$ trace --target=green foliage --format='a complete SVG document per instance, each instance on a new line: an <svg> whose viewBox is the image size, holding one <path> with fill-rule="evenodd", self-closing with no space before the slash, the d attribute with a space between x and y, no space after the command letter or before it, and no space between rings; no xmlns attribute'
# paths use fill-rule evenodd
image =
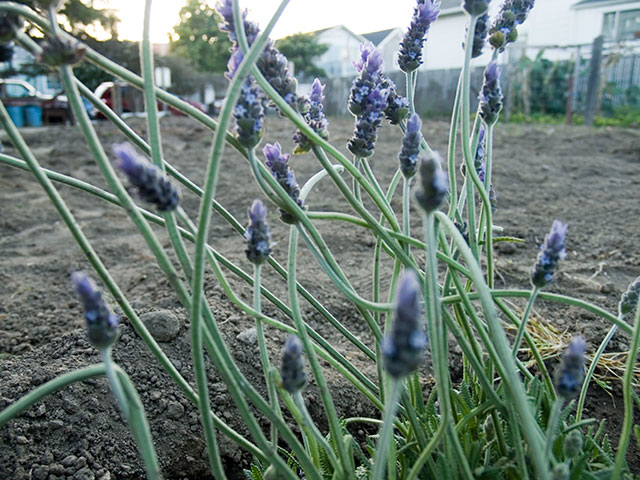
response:
<svg viewBox="0 0 640 480"><path fill-rule="evenodd" d="M230 55L229 50L231 46L226 34L218 29L220 18L215 10L202 0L188 0L186 5L180 11L180 21L174 28L174 33L171 39L171 50L175 55L187 57L196 69L202 72L224 72Z"/></svg>
<svg viewBox="0 0 640 480"><path fill-rule="evenodd" d="M525 111L529 108L531 114L540 114L553 115L565 112L569 85L569 78L573 68L573 62L567 61L553 62L543 57L544 51L540 51L534 60L524 57L520 60L517 66L520 73L514 87L515 91L514 98L514 110L521 112Z"/></svg>
<svg viewBox="0 0 640 480"><path fill-rule="evenodd" d="M57 14L63 16L63 23L68 30L74 35L83 40L90 37L85 30L89 26L99 26L113 37L117 32L117 25L120 20L112 9L105 8L101 9L95 8L93 0L67 0ZM33 0L15 0L19 3L33 7L37 3Z"/></svg>
<svg viewBox="0 0 640 480"><path fill-rule="evenodd" d="M319 43L316 37L312 34L297 33L286 37L277 41L276 46L295 66L296 76L304 78L325 77L327 74L323 69L316 66L313 59L325 53L328 49L328 45Z"/></svg>
<svg viewBox="0 0 640 480"><path fill-rule="evenodd" d="M179 95L187 95L196 92L210 81L210 75L199 71L195 69L190 59L175 54L171 54L156 59L156 66L164 66L169 68L171 72L171 80L172 84L171 89L172 93Z"/></svg>
<svg viewBox="0 0 640 480"><path fill-rule="evenodd" d="M140 73L140 60L138 43L130 41L120 41L114 38L104 41L99 41L90 37L85 39L85 43L90 47L97 51L106 57L122 65L126 65L126 68L136 73ZM74 68L75 75L92 90L102 83L108 81L112 81L114 77L93 64L85 61Z"/></svg>

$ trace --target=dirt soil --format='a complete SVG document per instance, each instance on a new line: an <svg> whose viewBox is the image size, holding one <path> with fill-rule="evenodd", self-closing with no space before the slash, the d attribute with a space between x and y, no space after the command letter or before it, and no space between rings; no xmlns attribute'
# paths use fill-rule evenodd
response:
<svg viewBox="0 0 640 480"><path fill-rule="evenodd" d="M494 221L508 235L522 238L524 243L497 247L497 287L529 288L528 275L540 245L554 218L569 223L568 255L548 290L577 296L616 312L619 296L640 272L640 130L592 129L579 127L506 125L497 127L493 178L499 199ZM86 341L82 311L70 285L70 272L90 266L38 184L25 172L0 164L0 410L39 385L65 372L99 362L97 351ZM144 476L135 445L105 381L101 378L73 385L47 398L0 429L0 479L136 480ZM189 320L143 242L124 213L116 207L65 186L59 186L62 195L138 314L149 314L149 327L185 378L192 383ZM148 416L164 475L175 480L208 478L204 444L197 410L170 381L123 316L120 338L113 353L116 361L129 373L138 389ZM78 132L70 126L23 131L26 139L43 166L104 186L99 171ZM257 343L243 335L254 323L227 300L209 271L205 291L231 351L250 380L262 391ZM186 118L162 119L165 157L197 183L201 183L212 138L210 132ZM318 221L318 228L358 291L370 295L373 239L366 230ZM350 329L373 347L366 325L303 248L299 258L299 280ZM610 325L590 314L560 305L538 301L535 316L560 331L555 341L557 352L572 335L583 334L592 353ZM259 194L245 160L227 147L217 188L217 199L245 224L247 206ZM387 185L396 168L401 133L387 125L382 130L372 165L382 184ZM334 373L327 374L341 416L376 415L372 406ZM305 319L369 376L374 379L373 366L305 303ZM214 215L210 243L250 273L241 237ZM611 397L594 385L586 414L608 419L610 431L620 431L620 386L615 383ZM224 385L212 368L209 373L213 409L241 433L246 433ZM349 210L335 188L324 179L308 200L311 210ZM251 459L227 439L220 440L229 478L238 478ZM275 207L268 214L275 243L274 256L283 263L286 259L288 227L278 221ZM291 152L291 125L276 117L268 118L266 139L280 142ZM425 123L424 135L436 149L446 150L448 124L436 121ZM332 142L344 151L353 124L349 119L331 121ZM301 183L321 168L309 154L291 159ZM285 334L270 328L267 333L271 359L277 363ZM322 426L324 417L319 397L313 385L305 392L309 407ZM123 139L112 126L102 123L96 126L106 147ZM286 298L285 284L267 267L264 282L282 298ZM200 202L183 188L183 206L194 219ZM630 340L622 334L613 339L609 351L625 351ZM232 284L249 303L252 295L244 283L229 276ZM417 234L423 226L419 211L412 212L412 230ZM266 303L264 312L285 321L277 309ZM425 394L431 386L429 369L424 367ZM138 132L144 135L144 122L130 120ZM154 228L167 248L170 243L160 228ZM17 151L5 142L5 153L17 156ZM400 212L400 198L397 194L392 205ZM452 368L459 369L459 360L452 354ZM356 429L353 433L361 438L365 433Z"/></svg>

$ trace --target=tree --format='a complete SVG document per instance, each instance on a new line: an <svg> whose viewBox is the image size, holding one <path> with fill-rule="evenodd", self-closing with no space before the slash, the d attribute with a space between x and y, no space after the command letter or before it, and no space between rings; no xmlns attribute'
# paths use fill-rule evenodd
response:
<svg viewBox="0 0 640 480"><path fill-rule="evenodd" d="M328 45L319 43L316 37L312 34L297 33L284 38L277 41L276 46L295 66L296 76L312 78L313 77L326 77L327 75L323 69L316 66L313 60L314 58L323 54L329 49Z"/></svg>
<svg viewBox="0 0 640 480"><path fill-rule="evenodd" d="M67 0L57 14L63 17L63 23L73 35L83 40L88 37L91 38L86 32L87 26L101 26L106 33L110 34L113 39L116 36L119 19L111 9L98 9L93 6L93 0ZM34 8L36 2L33 0L17 0L17 2Z"/></svg>
<svg viewBox="0 0 640 480"><path fill-rule="evenodd" d="M187 0L186 4L180 11L180 21L174 28L174 33L171 39L171 49L173 53L189 58L196 69L202 72L225 72L229 56L231 45L225 33L219 30L218 24L221 20L216 11L203 0Z"/></svg>

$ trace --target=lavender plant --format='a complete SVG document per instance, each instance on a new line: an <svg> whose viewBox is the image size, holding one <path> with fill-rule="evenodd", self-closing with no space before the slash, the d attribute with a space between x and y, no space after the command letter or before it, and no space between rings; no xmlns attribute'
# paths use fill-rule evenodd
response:
<svg viewBox="0 0 640 480"><path fill-rule="evenodd" d="M109 192L74 177L43 169L0 102L0 121L22 159L0 154L2 163L32 171L104 285L165 371L199 411L211 473L218 480L227 478L219 447L219 434L229 438L253 459L251 478L363 479L490 478L630 478L624 456L633 426L632 374L640 342L637 280L623 296L617 316L581 300L546 292L565 250L567 226L556 220L542 247L531 276L532 291L494 289L492 173L493 132L502 110L499 58L534 5L530 0L506 0L488 32L495 53L485 72L475 127L471 122L471 59L481 51L489 23L486 1L463 1L468 20L464 64L453 110L450 143L445 160L430 147L413 99L426 35L439 14L439 1L418 0L397 60L407 79L406 98L382 72L382 54L369 44L362 46L347 106L355 118L355 132L346 147L355 157L349 160L329 140L329 125L323 109L325 87L316 79L308 96L300 97L284 57L268 37L289 0L283 0L263 32L236 0L222 0L217 7L233 46L226 101L217 121L155 86L149 34L151 0L145 0L140 78L68 36L56 23L56 2L39 2L40 12L9 2L0 2L0 42L16 41L59 73L80 129L105 180ZM121 207L129 215L190 318L193 387L181 374L146 329L53 184L55 180ZM74 285L85 308L89 338L102 353L102 363L65 374L41 386L0 412L0 426L55 390L93 376L106 375L120 407L135 436L150 479L161 477L142 406L128 377L110 356L116 347L117 321L94 282L83 274L73 274ZM552 377L542 352L526 327L536 297L595 312L613 324L585 375L585 342L574 338ZM617 328L633 336L623 383L625 420L615 460L607 454L601 429L582 419L585 395L598 360ZM251 203L247 228L216 201L216 183L226 172L219 167L229 146L243 156L263 196L276 206L290 233L285 267L272 256L275 242L267 223L267 208L261 199ZM204 291L205 264L209 264L222 290L239 310L255 318L266 398L236 364ZM211 153L201 185L186 177L163 156L160 124L156 110L158 101L173 106L211 130ZM79 52L101 69L144 91L148 138L142 138L74 76L70 64L80 60ZM317 224L329 220L336 228L365 228L373 238L373 282L356 283L337 259ZM355 336L325 302L297 280L299 240L369 329L369 335ZM322 169L300 186L279 143L265 143L263 163L254 152L267 132L263 106L270 101L291 123L297 153L312 153ZM113 150L136 196L155 206L156 214L136 204L115 173L80 98L84 95L130 142L151 158L151 163L127 143ZM378 129L385 118L403 130L397 173L385 190L367 160L375 157ZM209 244L213 209L238 233L238 250L244 246L253 276ZM379 416L339 418L327 374L342 376ZM246 428L241 433L211 411L207 368L214 368L225 383ZM306 207L315 184L331 180L346 203L346 211L314 212ZM364 371L309 324L310 313L335 329L373 368ZM267 329L289 334L278 371L269 355ZM306 407L304 385L316 387L324 415L314 419ZM200 202L196 219L181 207L176 181ZM462 378L453 378L449 367L451 340L463 351ZM45 43L34 42L21 28L23 20L45 32ZM502 299L506 296L529 299L522 318ZM413 236L409 224L415 211L422 215L424 239ZM535 369L525 366L518 355L522 339L535 360ZM245 304L243 291L226 276L231 275L253 290L253 304ZM403 182L401 222L392 202L400 178ZM262 268L273 269L283 285L261 282ZM350 426L368 423L367 438L355 440ZM149 221L167 229L169 247L160 242ZM505 333L504 319L519 327L513 341ZM456 177L461 159L465 178L459 191ZM425 367L432 371L435 383L425 384ZM419 172L415 194L411 196L411 180ZM394 266L383 279L385 259ZM461 158L454 147L458 135L462 145ZM56 57L46 45L61 45ZM274 310L291 321L277 320ZM291 430L291 416L300 430ZM371 283L371 297L363 290Z"/></svg>

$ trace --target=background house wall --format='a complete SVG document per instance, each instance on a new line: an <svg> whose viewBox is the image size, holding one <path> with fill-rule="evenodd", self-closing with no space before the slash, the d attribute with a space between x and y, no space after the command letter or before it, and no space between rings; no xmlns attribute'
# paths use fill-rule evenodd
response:
<svg viewBox="0 0 640 480"><path fill-rule="evenodd" d="M360 44L366 40L363 37L352 32L342 25L317 32L316 35L319 43L323 43L329 46L329 49L322 55L316 61L317 66L325 70L329 77L338 77L352 75L354 71L353 62L360 56Z"/></svg>

